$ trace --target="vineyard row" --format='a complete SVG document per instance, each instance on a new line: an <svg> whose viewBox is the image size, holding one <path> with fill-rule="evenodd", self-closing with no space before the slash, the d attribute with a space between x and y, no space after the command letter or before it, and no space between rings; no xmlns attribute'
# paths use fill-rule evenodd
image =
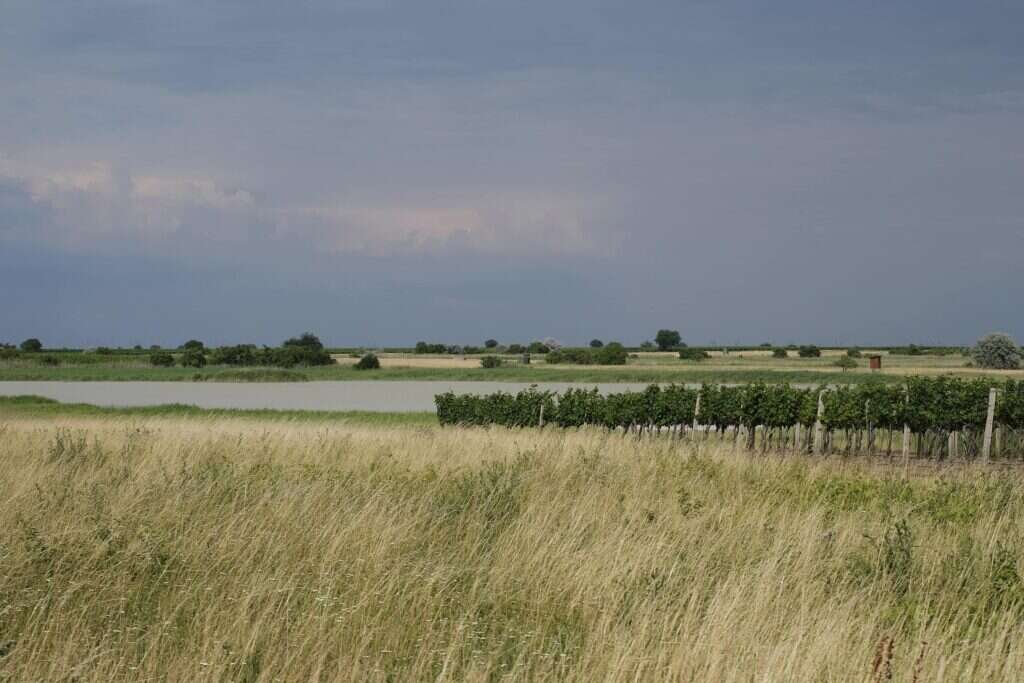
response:
<svg viewBox="0 0 1024 683"><path fill-rule="evenodd" d="M737 386L706 384L698 389L677 385L652 385L641 391L602 395L595 389L570 389L561 394L531 388L515 394L459 395L449 392L434 397L441 425L526 427L555 426L564 428L594 426L635 434L654 433L683 437L715 434L742 441L748 448L805 450L809 452L891 453L894 447L915 455L973 457L1024 452L1024 382L935 378L909 378L905 385L868 384L856 386L797 388L789 385L757 383Z"/></svg>

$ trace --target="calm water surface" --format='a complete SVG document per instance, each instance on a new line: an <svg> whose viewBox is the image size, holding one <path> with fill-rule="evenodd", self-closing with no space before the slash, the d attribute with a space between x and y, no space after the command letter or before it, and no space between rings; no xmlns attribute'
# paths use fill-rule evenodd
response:
<svg viewBox="0 0 1024 683"><path fill-rule="evenodd" d="M434 394L446 392L483 394L499 391L516 392L529 387L530 383L417 381L338 381L283 383L143 382L71 382L27 381L23 382L0 382L0 395L37 395L69 403L86 403L105 406L141 406L177 403L194 405L205 408L304 410L434 411ZM594 384L572 383L538 383L540 389L562 392L568 388L597 388L603 393L643 389L647 384L617 383Z"/></svg>

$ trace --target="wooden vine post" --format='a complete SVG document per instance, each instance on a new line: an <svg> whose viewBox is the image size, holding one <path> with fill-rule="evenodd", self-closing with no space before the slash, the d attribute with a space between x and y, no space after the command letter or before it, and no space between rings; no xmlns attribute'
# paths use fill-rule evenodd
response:
<svg viewBox="0 0 1024 683"><path fill-rule="evenodd" d="M824 404L823 399L824 391L820 391L818 396L817 413L814 428L814 441L813 450L816 455L821 453L823 445L823 424L822 419L824 415Z"/></svg>
<svg viewBox="0 0 1024 683"><path fill-rule="evenodd" d="M905 422L903 428L902 451L902 456L904 468L904 479L906 479L908 475L911 433L909 424ZM904 387L906 403L909 407L909 386Z"/></svg>
<svg viewBox="0 0 1024 683"><path fill-rule="evenodd" d="M539 428L543 428L544 424L544 403L542 402L540 406L539 417L539 422L538 424Z"/></svg>
<svg viewBox="0 0 1024 683"><path fill-rule="evenodd" d="M692 429L694 438L696 438L698 427L698 420L700 412L701 404L701 390L698 391L695 403L695 407L694 416L692 424Z"/></svg>
<svg viewBox="0 0 1024 683"><path fill-rule="evenodd" d="M982 458L985 462L990 459L993 431L997 391L994 387L989 390L989 396L984 436L982 454Z"/></svg>

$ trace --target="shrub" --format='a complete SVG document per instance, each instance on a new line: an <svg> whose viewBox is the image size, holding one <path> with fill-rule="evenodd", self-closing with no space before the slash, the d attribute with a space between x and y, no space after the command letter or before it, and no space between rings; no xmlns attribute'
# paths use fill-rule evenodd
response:
<svg viewBox="0 0 1024 683"><path fill-rule="evenodd" d="M205 366L207 361L203 351L195 348L186 349L182 355L180 361L181 366L184 367L201 368Z"/></svg>
<svg viewBox="0 0 1024 683"><path fill-rule="evenodd" d="M679 346L681 342L681 336L679 332L675 330L662 329L658 331L655 337L655 342L660 350L664 351L673 349Z"/></svg>
<svg viewBox="0 0 1024 683"><path fill-rule="evenodd" d="M1020 367L1020 352L1014 340L1006 334L994 333L985 336L976 343L972 353L973 361L980 367L992 369L1016 369Z"/></svg>
<svg viewBox="0 0 1024 683"><path fill-rule="evenodd" d="M159 367L170 367L174 365L174 358L170 353L164 352L154 352L149 355L149 361L151 365Z"/></svg>
<svg viewBox="0 0 1024 683"><path fill-rule="evenodd" d="M529 353L546 354L550 352L550 348L541 341L533 341L529 346L527 350Z"/></svg>
<svg viewBox="0 0 1024 683"><path fill-rule="evenodd" d="M710 355L702 349L692 348L684 348L679 350L678 354L680 359L684 360L701 361L710 358Z"/></svg>
<svg viewBox="0 0 1024 683"><path fill-rule="evenodd" d="M590 347L595 349L600 348L604 346L604 344L601 340L597 339L592 339L589 344Z"/></svg>
<svg viewBox="0 0 1024 683"><path fill-rule="evenodd" d="M801 345L798 350L799 357L804 358L816 358L821 356L821 351L816 345Z"/></svg>
<svg viewBox="0 0 1024 683"><path fill-rule="evenodd" d="M775 348L772 352L772 358L788 358L788 351L784 348Z"/></svg>
<svg viewBox="0 0 1024 683"><path fill-rule="evenodd" d="M319 351L324 349L323 345L317 336L310 332L305 332L297 338L289 338L281 345L284 347L297 347Z"/></svg>
<svg viewBox="0 0 1024 683"><path fill-rule="evenodd" d="M297 346L293 345L280 348L265 348L254 353L254 365L261 366L271 366L287 368L299 366L321 366L335 364L334 358L326 351L309 346Z"/></svg>
<svg viewBox="0 0 1024 683"><path fill-rule="evenodd" d="M598 365L626 365L628 354L623 345L617 342L611 342L594 352L594 359Z"/></svg>
<svg viewBox="0 0 1024 683"><path fill-rule="evenodd" d="M112 349L107 347L100 346L95 349L95 353L99 355L111 355L114 353Z"/></svg>
<svg viewBox="0 0 1024 683"><path fill-rule="evenodd" d="M509 344L507 351L511 354L521 354L526 352L526 348L522 345L517 343Z"/></svg>
<svg viewBox="0 0 1024 683"><path fill-rule="evenodd" d="M447 347L443 344L432 344L421 341L416 343L414 350L415 353L420 354L445 354Z"/></svg>
<svg viewBox="0 0 1024 683"><path fill-rule="evenodd" d="M492 355L483 356L480 360L480 364L482 368L496 368L502 366L502 360L500 357Z"/></svg>
<svg viewBox="0 0 1024 683"><path fill-rule="evenodd" d="M859 348L854 347L847 349L846 356L850 358L862 358L862 353Z"/></svg>
<svg viewBox="0 0 1024 683"><path fill-rule="evenodd" d="M33 353L42 351L43 346L40 340L36 338L30 338L23 341L20 345L21 352Z"/></svg>
<svg viewBox="0 0 1024 683"><path fill-rule="evenodd" d="M645 350L649 350L655 348L655 343L649 340L644 340L640 345L640 349Z"/></svg>
<svg viewBox="0 0 1024 683"><path fill-rule="evenodd" d="M372 353L367 353L353 366L357 370L371 370L380 368L380 362L376 355Z"/></svg>
<svg viewBox="0 0 1024 683"><path fill-rule="evenodd" d="M197 350L201 351L205 349L204 342L194 339L190 339L184 343L181 347L184 350Z"/></svg>
<svg viewBox="0 0 1024 683"><path fill-rule="evenodd" d="M485 348L490 349L496 348L498 345L498 341L494 339L489 339L484 342Z"/></svg>
<svg viewBox="0 0 1024 683"><path fill-rule="evenodd" d="M211 352L209 360L211 364L218 365L241 366L247 366L254 365L254 355L256 348L254 345L235 345L233 346L225 346L216 348Z"/></svg>
<svg viewBox="0 0 1024 683"><path fill-rule="evenodd" d="M546 362L550 364L570 364L585 365L592 364L596 361L593 354L590 349L565 347L565 348L551 350L546 357Z"/></svg>
<svg viewBox="0 0 1024 683"><path fill-rule="evenodd" d="M19 357L19 351L13 348L5 347L0 349L0 360L11 360L15 359Z"/></svg>
<svg viewBox="0 0 1024 683"><path fill-rule="evenodd" d="M833 362L833 366L841 368L844 372L849 369L856 368L858 365L854 358L847 356L841 356Z"/></svg>
<svg viewBox="0 0 1024 683"><path fill-rule="evenodd" d="M484 350L479 347L469 345L462 347L462 354L469 355L476 355L484 352Z"/></svg>

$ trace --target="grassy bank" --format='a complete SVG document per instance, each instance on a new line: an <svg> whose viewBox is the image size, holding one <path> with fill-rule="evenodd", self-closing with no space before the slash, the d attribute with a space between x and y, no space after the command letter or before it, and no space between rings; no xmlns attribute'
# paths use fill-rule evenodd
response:
<svg viewBox="0 0 1024 683"><path fill-rule="evenodd" d="M384 426L419 425L437 425L437 418L433 412L322 411L280 410L208 409L186 404L173 404L138 407L105 407L88 404L68 404L37 396L0 396L0 419L74 417L121 418L197 418L209 420L237 419L267 421L347 423Z"/></svg>
<svg viewBox="0 0 1024 683"><path fill-rule="evenodd" d="M537 366L514 366L489 369L476 367L468 368L387 367L370 371L358 371L349 366L334 366L281 370L235 369L211 367L200 370L176 367L165 368L144 366L130 367L104 366L0 367L0 381L289 381L413 380L474 381L616 383L652 383L656 382L699 383L703 382L746 383L757 381L808 384L832 383L898 382L903 380L903 375L838 372L821 369L752 369L728 366L655 366L629 365L620 367L568 366Z"/></svg>
<svg viewBox="0 0 1024 683"><path fill-rule="evenodd" d="M3 421L0 524L0 678L12 680L349 680L568 680L1017 681L1024 675L1024 589L1019 573L1024 499L1021 474L978 467L914 468L905 482L889 465L826 459L747 457L667 440L637 441L594 431L568 432L438 429L402 430L352 425L82 415L53 428L20 417Z"/></svg>

